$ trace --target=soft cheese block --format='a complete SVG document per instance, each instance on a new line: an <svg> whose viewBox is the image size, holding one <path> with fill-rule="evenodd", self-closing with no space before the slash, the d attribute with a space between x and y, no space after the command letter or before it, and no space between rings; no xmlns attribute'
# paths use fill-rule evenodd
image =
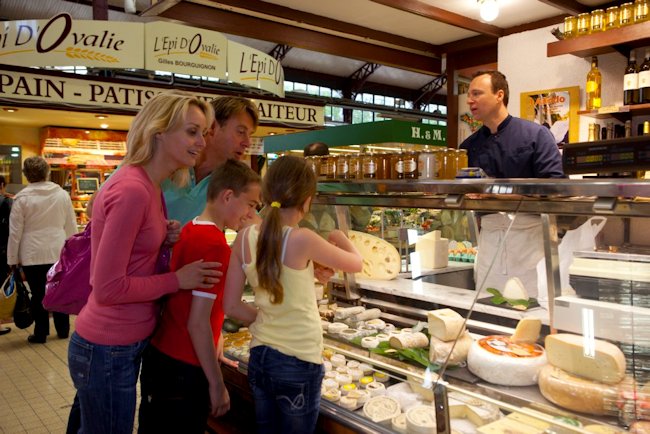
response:
<svg viewBox="0 0 650 434"><path fill-rule="evenodd" d="M468 353L473 341L473 340L469 332L465 331L458 339L455 344L453 340L446 342L441 340L434 336L430 337L429 360L433 363L443 364L449 356L448 364L456 365L467 360Z"/></svg>
<svg viewBox="0 0 650 434"><path fill-rule="evenodd" d="M389 337L389 343L392 348L400 349L411 348L422 348L426 347L429 343L429 341L425 334L420 332L415 333L403 333Z"/></svg>
<svg viewBox="0 0 650 434"><path fill-rule="evenodd" d="M441 233L439 230L435 230L424 235L416 242L416 253L420 254L421 267L431 269L443 268L448 266L449 248L449 240L445 238L441 238Z"/></svg>
<svg viewBox="0 0 650 434"><path fill-rule="evenodd" d="M363 259L363 267L361 272L357 273L357 277L381 280L390 280L395 278L400 271L401 267L401 258L396 248L386 241L378 237L357 231L348 231L349 238L361 255Z"/></svg>
<svg viewBox="0 0 650 434"><path fill-rule="evenodd" d="M571 334L556 334L547 336L545 340L545 346L549 363L572 374L607 384L617 384L625 378L625 356L619 348L608 342L596 339L586 341L582 336Z"/></svg>
<svg viewBox="0 0 650 434"><path fill-rule="evenodd" d="M509 336L487 336L476 341L471 345L468 356L468 368L475 375L491 383L510 386L526 386L536 384L539 370L548 363L545 351L540 345L516 343L512 342Z"/></svg>
<svg viewBox="0 0 650 434"><path fill-rule="evenodd" d="M507 280L504 289L502 293L503 297L511 299L528 300L529 298L528 294L521 280L516 277L514 277Z"/></svg>
<svg viewBox="0 0 650 434"><path fill-rule="evenodd" d="M515 332L511 338L512 342L517 343L532 343L536 342L539 337L541 330L542 324L540 318L522 318L518 323L516 327Z"/></svg>
<svg viewBox="0 0 650 434"><path fill-rule="evenodd" d="M429 333L433 338L434 336L441 341L450 341L456 339L464 329L464 319L460 314L453 310L448 308L443 309L433 310L427 312L428 326Z"/></svg>
<svg viewBox="0 0 650 434"><path fill-rule="evenodd" d="M617 411L616 403L619 391L619 387L615 385L600 383L573 375L555 366L548 365L540 370L538 384L542 395L551 402L559 406L573 411L595 415L615 415Z"/></svg>

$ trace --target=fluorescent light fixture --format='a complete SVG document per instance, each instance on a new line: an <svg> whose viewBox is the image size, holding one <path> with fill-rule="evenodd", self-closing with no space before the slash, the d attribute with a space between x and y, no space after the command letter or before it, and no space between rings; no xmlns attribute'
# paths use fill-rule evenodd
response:
<svg viewBox="0 0 650 434"><path fill-rule="evenodd" d="M11 148L11 152L20 152L20 148L16 146L14 146Z"/></svg>
<svg viewBox="0 0 650 434"><path fill-rule="evenodd" d="M497 0L477 0L480 10L480 15L482 20L486 22L490 22L495 20L499 14L499 8Z"/></svg>

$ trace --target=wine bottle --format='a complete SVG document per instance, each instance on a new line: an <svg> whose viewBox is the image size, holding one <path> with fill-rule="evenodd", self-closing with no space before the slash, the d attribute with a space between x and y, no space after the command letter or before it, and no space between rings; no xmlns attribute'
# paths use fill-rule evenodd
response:
<svg viewBox="0 0 650 434"><path fill-rule="evenodd" d="M639 103L639 93L638 70L634 51L632 49L624 75L624 105L631 105Z"/></svg>
<svg viewBox="0 0 650 434"><path fill-rule="evenodd" d="M601 74L598 68L598 60L596 56L593 56L591 60L591 68L587 75L586 90L586 110L594 110L601 107Z"/></svg>
<svg viewBox="0 0 650 434"><path fill-rule="evenodd" d="M645 59L639 69L639 99L641 103L650 103L650 48L645 48Z"/></svg>

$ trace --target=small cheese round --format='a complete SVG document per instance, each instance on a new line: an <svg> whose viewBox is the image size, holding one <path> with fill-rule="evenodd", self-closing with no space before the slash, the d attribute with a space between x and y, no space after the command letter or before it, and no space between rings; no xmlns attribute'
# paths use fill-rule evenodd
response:
<svg viewBox="0 0 650 434"><path fill-rule="evenodd" d="M327 379L335 379L338 374L338 372L334 371L335 370L325 371L324 378Z"/></svg>
<svg viewBox="0 0 650 434"><path fill-rule="evenodd" d="M370 400L370 395L368 391L359 389L357 389L349 391L347 396L350 398L356 399L358 404L363 405L369 398Z"/></svg>
<svg viewBox="0 0 650 434"><path fill-rule="evenodd" d="M339 401L338 403L340 406L349 410L354 410L358 407L358 403L356 399L348 397L349 396L342 396Z"/></svg>
<svg viewBox="0 0 650 434"><path fill-rule="evenodd" d="M322 382L322 384L325 388L326 390L331 389L338 388L339 386L339 384L335 379L331 378L325 378Z"/></svg>
<svg viewBox="0 0 650 434"><path fill-rule="evenodd" d="M355 360L351 360L347 362L346 366L351 369L354 369L359 367L360 363L359 361Z"/></svg>
<svg viewBox="0 0 650 434"><path fill-rule="evenodd" d="M375 348L379 345L379 343L378 339L374 336L366 336L361 339L361 346L364 348L374 349Z"/></svg>
<svg viewBox="0 0 650 434"><path fill-rule="evenodd" d="M380 343L389 341L390 337L388 334L384 333L380 333L376 335L375 336Z"/></svg>
<svg viewBox="0 0 650 434"><path fill-rule="evenodd" d="M375 330L382 330L385 328L386 324L383 320L379 319L370 319L372 320L365 321L365 326Z"/></svg>
<svg viewBox="0 0 650 434"><path fill-rule="evenodd" d="M335 402L339 400L341 396L341 392L337 389L329 389L322 393L322 397L327 400L330 401Z"/></svg>
<svg viewBox="0 0 650 434"><path fill-rule="evenodd" d="M373 397L377 396L384 395L386 391L384 384L374 381L366 385L366 389L370 394Z"/></svg>
<svg viewBox="0 0 650 434"><path fill-rule="evenodd" d="M337 374L335 378L336 381L341 385L352 383L352 377L348 374Z"/></svg>
<svg viewBox="0 0 650 434"><path fill-rule="evenodd" d="M472 343L468 356L468 368L475 375L490 383L511 386L526 386L536 384L539 370L548 363L544 348L536 344L526 343L514 344L508 336L487 336Z"/></svg>
<svg viewBox="0 0 650 434"><path fill-rule="evenodd" d="M336 367L344 366L346 364L346 360L344 355L340 354L335 354L331 356L330 360L333 366Z"/></svg>
<svg viewBox="0 0 650 434"><path fill-rule="evenodd" d="M353 381L358 382L363 375L363 371L362 370L357 368L352 368L354 369L349 369L348 373L351 375Z"/></svg>
<svg viewBox="0 0 650 434"><path fill-rule="evenodd" d="M389 378L388 374L382 372L376 371L373 375L375 381L383 383L388 382L390 378Z"/></svg>
<svg viewBox="0 0 650 434"><path fill-rule="evenodd" d="M436 428L436 416L434 407L430 405L418 405L409 409L406 413L406 420L407 430L409 434L428 434L434 432Z"/></svg>
<svg viewBox="0 0 650 434"><path fill-rule="evenodd" d="M361 333L359 330L351 328L347 328L339 332L339 335L343 338L347 340L351 340L360 335Z"/></svg>
<svg viewBox="0 0 650 434"><path fill-rule="evenodd" d="M328 372L332 370L333 368L333 367L332 363L328 360L324 360L323 363L323 365L325 372Z"/></svg>
<svg viewBox="0 0 650 434"><path fill-rule="evenodd" d="M349 328L350 327L346 324L339 322L333 322L335 323L331 323L328 327L328 333L333 334L338 334L342 331Z"/></svg>
<svg viewBox="0 0 650 434"><path fill-rule="evenodd" d="M384 333L388 334L391 332L395 331L396 327L395 325L390 323L386 323L384 328L383 331Z"/></svg>
<svg viewBox="0 0 650 434"><path fill-rule="evenodd" d="M359 369L360 369L363 371L364 375L371 375L373 371L373 370L372 366L366 363L362 363L359 365Z"/></svg>
<svg viewBox="0 0 650 434"><path fill-rule="evenodd" d="M356 384L352 383L347 383L349 384L345 384L341 385L340 389L343 395L347 395L351 390L356 390L357 387Z"/></svg>
<svg viewBox="0 0 650 434"><path fill-rule="evenodd" d="M406 434L407 432L406 415L405 413L401 413L400 415L394 417L391 421L391 428L395 431L402 434Z"/></svg>
<svg viewBox="0 0 650 434"><path fill-rule="evenodd" d="M374 381L374 378L371 376L365 376L361 378L360 377L359 382L362 387L366 387L366 386Z"/></svg>
<svg viewBox="0 0 650 434"><path fill-rule="evenodd" d="M337 373L346 374L348 373L349 369L347 366L337 366L335 370Z"/></svg>
<svg viewBox="0 0 650 434"><path fill-rule="evenodd" d="M393 398L382 396L376 396L371 398L364 404L363 411L365 416L373 421L373 422L386 424L401 413L401 409L399 403Z"/></svg>

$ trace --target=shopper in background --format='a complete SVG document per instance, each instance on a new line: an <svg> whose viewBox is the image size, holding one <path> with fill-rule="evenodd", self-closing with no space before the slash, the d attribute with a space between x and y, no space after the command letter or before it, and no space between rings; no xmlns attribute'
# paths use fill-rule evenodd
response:
<svg viewBox="0 0 650 434"><path fill-rule="evenodd" d="M216 352L224 318L222 303L224 283L220 282L210 288L179 292L167 298L159 325L143 358L141 385L143 398L140 406L138 432L143 434L168 432L205 434L208 416L218 417L229 410L230 398L224 384ZM242 162L229 160L211 174L206 207L201 214L183 227L180 238L174 247L172 259L172 270L199 259L219 262L227 267L231 251L225 239L225 228L236 230L255 213L260 200L260 176Z"/></svg>
<svg viewBox="0 0 650 434"><path fill-rule="evenodd" d="M476 120L483 122L483 126L461 144L459 148L468 150L469 167L481 167L489 177L502 178L564 178L561 154L549 129L536 123L511 116L508 112L509 89L506 77L497 70L475 72L469 88L467 101L472 114ZM537 278L536 265L543 256L543 237L540 216L518 213L514 221L501 213L481 216L481 227L478 245L479 249L476 268L476 289L483 291L487 288L492 287L502 291L508 279L519 276L531 297L537 297ZM498 249L505 237L505 244L499 253Z"/></svg>
<svg viewBox="0 0 650 434"><path fill-rule="evenodd" d="M132 433L136 404L136 391L142 352L147 345L159 317L159 299L180 289L210 288L219 281L218 262L195 261L173 272L163 272L160 262L162 248L177 241L180 231L179 223L166 220L160 184L170 176L179 182L187 178L187 168L192 167L205 145L204 134L212 120L212 108L202 100L185 94L169 92L155 95L135 117L127 137L127 153L119 170L108 179L94 198L92 213L92 250L90 278L93 289L86 304L77 318L68 353L68 365L80 405L81 421L80 433Z"/></svg>
<svg viewBox="0 0 650 434"><path fill-rule="evenodd" d="M182 187L176 186L169 182L163 183L165 198L170 218L180 221L184 225L202 212L206 204L206 194L210 180L210 175L215 168L225 163L228 159L243 160L251 143L251 137L258 125L259 119L258 109L251 100L245 98L227 96L215 98L210 102L214 110L215 119L208 129L205 138L206 146L193 168L189 169L190 177L190 182Z"/></svg>
<svg viewBox="0 0 650 434"><path fill-rule="evenodd" d="M0 279L3 283L10 272L10 268L7 262L7 249L9 234L9 223L11 208L13 202L12 198L7 195L6 190L6 180L4 176L0 175ZM8 334L12 328L6 327L2 327L0 330L0 335Z"/></svg>
<svg viewBox="0 0 650 434"><path fill-rule="evenodd" d="M57 184L47 180L51 169L43 157L35 156L24 159L23 172L29 184L15 196L9 220L9 235L7 249L7 263L13 269L21 265L31 291L31 310L35 324L33 334L27 338L30 343L45 343L49 334L49 313L44 309L42 302L45 292L46 276L49 269L58 259L65 240L77 232L76 219L71 199L68 193ZM59 338L67 338L69 333L69 315L61 313L53 312L54 324Z"/></svg>
<svg viewBox="0 0 650 434"><path fill-rule="evenodd" d="M252 338L248 372L248 380L253 392L259 433L297 433L306 434L314 431L319 412L321 382L324 375L322 364L322 333L314 287L313 262L348 272L359 272L362 267L362 258L347 237L339 230L332 230L327 241L310 229L296 227L309 210L312 199L316 192L316 177L312 170L301 157L282 156L271 165L265 176L262 188L263 201L269 209L261 224L252 225L239 232L235 241L226 279L224 298L224 313L249 322ZM256 309L243 302L241 297L247 278L254 291Z"/></svg>

